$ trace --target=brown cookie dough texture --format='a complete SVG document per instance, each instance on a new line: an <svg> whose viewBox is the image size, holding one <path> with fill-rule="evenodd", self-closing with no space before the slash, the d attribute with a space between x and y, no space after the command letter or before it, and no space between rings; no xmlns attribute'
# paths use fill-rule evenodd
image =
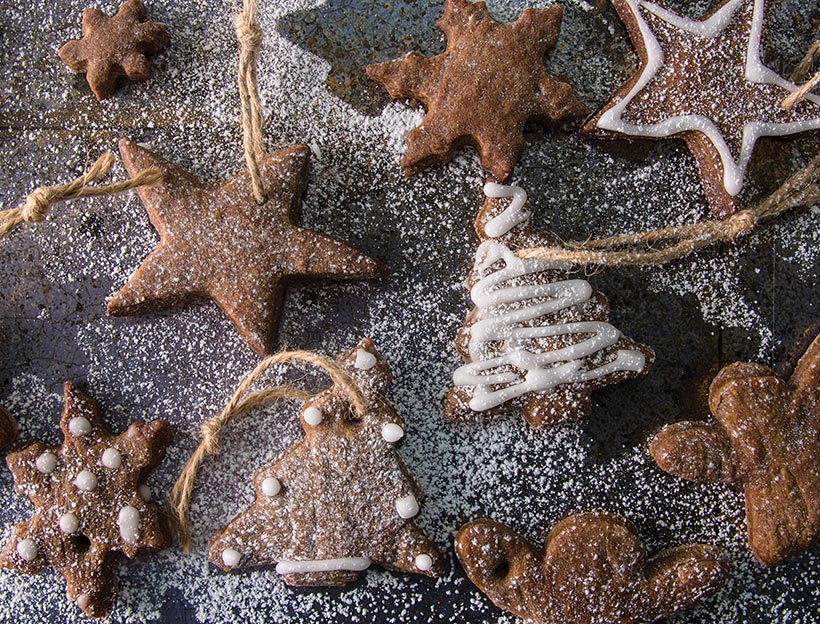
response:
<svg viewBox="0 0 820 624"><path fill-rule="evenodd" d="M720 549L708 545L694 544L668 549L649 559L634 526L624 518L610 513L586 513L568 517L556 525L546 536L544 550L538 549L527 540L503 524L487 519L481 519L465 524L454 538L456 552L470 579L499 607L516 615L531 624L640 624L649 623L688 609L720 587L727 579L728 569Z"/></svg>
<svg viewBox="0 0 820 624"><path fill-rule="evenodd" d="M402 162L406 175L412 175L432 164L449 161L457 149L466 144L474 145L479 152L482 166L500 181L507 181L524 147L524 127L528 120L554 124L571 118L585 115L587 110L569 84L554 77L545 68L545 54L554 47L559 36L562 8L556 5L545 9L526 9L518 20L511 24L500 24L492 18L484 2L473 3L469 0L447 0L444 14L437 23L447 36L447 50L430 59L411 52L400 59L367 67L368 76L384 85L392 98L412 98L421 102L427 111L421 125L410 132L407 138L407 150Z"/></svg>
<svg viewBox="0 0 820 624"><path fill-rule="evenodd" d="M147 80L151 74L151 67L146 55L158 53L169 45L170 37L165 28L156 22L145 21L147 16L145 6L141 0L129 0L121 5L117 14L111 18L95 8L85 8L82 17L82 39L69 41L58 52L61 60L75 72L86 74L86 79L99 101L113 95L122 77L135 82Z"/></svg>
<svg viewBox="0 0 820 624"><path fill-rule="evenodd" d="M436 545L414 522L423 494L394 446L407 429L404 421L383 396L393 379L388 365L369 339L362 340L357 347L338 356L337 361L361 388L367 411L358 419L347 397L336 385L303 403L300 418L306 436L282 453L279 458L256 473L254 480L255 502L210 539L210 561L224 570L277 564L276 570L288 585L338 586L354 581L371 563L393 570L438 577L443 573L442 557Z"/></svg>
<svg viewBox="0 0 820 624"><path fill-rule="evenodd" d="M355 247L332 238L297 226L302 196L306 189L309 164L309 148L304 145L293 145L267 155L259 163L267 201L260 205L255 200L249 172L245 171L222 183L207 183L128 139L120 141L120 151L127 170L132 177L149 168L158 168L164 177L158 183L138 187L137 192L160 238L159 243L122 289L112 296L107 311L114 316L137 315L164 310L204 298L212 299L233 323L251 348L262 355L272 353L285 284L306 279L364 279L379 276L384 267Z"/></svg>
<svg viewBox="0 0 820 624"><path fill-rule="evenodd" d="M456 349L466 362L453 373L453 384L445 403L445 417L458 421L472 421L520 412L533 428L552 426L586 417L592 409L590 396L596 389L647 374L654 360L653 349L629 339L608 323L609 307L605 295L591 289L589 283L569 274L567 265L540 260L516 258L515 252L523 248L559 245L555 234L530 226L525 192L519 187L497 185L489 181L484 191L498 197L488 196L475 222L476 233L482 242L467 281L475 305L469 313L456 339ZM543 376L554 376L554 382L537 385ZM585 348L591 341L600 340L595 347Z"/></svg>
<svg viewBox="0 0 820 624"><path fill-rule="evenodd" d="M733 483L744 490L749 544L756 557L764 564L777 564L820 541L820 336L807 349L788 381L781 378L772 369L758 364L737 362L726 367L715 377L710 387L709 404L714 420L680 422L664 427L650 442L650 452L660 468L666 472L691 481Z"/></svg>
<svg viewBox="0 0 820 624"><path fill-rule="evenodd" d="M782 110L781 101L797 88L762 64L760 39L766 32L766 1L724 0L699 21L676 15L647 0L612 0L640 58L640 68L583 128L584 132L605 136L623 136L648 139L681 138L686 141L697 162L705 194L714 217L725 218L738 210L745 175L758 136L783 136L820 128L820 98L812 95L790 110Z"/></svg>
<svg viewBox="0 0 820 624"><path fill-rule="evenodd" d="M113 609L118 585L116 573L118 553L131 558L168 547L171 543L170 530L158 507L150 501L151 496L145 482L150 473L161 461L172 436L172 429L164 422L134 423L123 433L113 436L106 427L97 403L70 383L64 385L65 405L60 425L65 439L61 447L50 447L36 441L6 458L14 477L16 491L29 497L36 508L31 518L16 525L0 556L0 567L30 574L52 566L66 578L68 596L90 617L104 617Z"/></svg>
<svg viewBox="0 0 820 624"><path fill-rule="evenodd" d="M8 447L15 438L18 432L16 421L13 417L7 410L0 406L0 450Z"/></svg>

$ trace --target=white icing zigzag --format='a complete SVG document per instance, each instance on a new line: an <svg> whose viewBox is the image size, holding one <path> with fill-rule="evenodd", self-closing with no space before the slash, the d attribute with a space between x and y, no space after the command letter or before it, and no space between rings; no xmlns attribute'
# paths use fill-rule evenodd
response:
<svg viewBox="0 0 820 624"><path fill-rule="evenodd" d="M587 281L578 279L518 286L505 285L522 276L535 274L557 268L556 264L546 260L518 258L508 247L495 240L487 240L480 245L476 257L476 269L482 273L500 261L504 267L489 272L471 290L478 320L470 328L469 352L470 362L454 371L453 380L456 386L476 386L469 407L475 411L485 411L530 392L546 392L559 385L593 380L618 371L642 371L645 365L645 356L639 351L619 350L615 360L596 368L586 368L584 359L617 343L622 334L608 322L594 321L524 326L527 322L588 302L594 290ZM522 209L527 195L522 189L489 183L485 187L485 194L490 197L514 197L514 201L503 213L488 222L485 232L500 236L528 220L528 214ZM533 341L541 338L584 334L588 337L574 344L550 351L531 350ZM484 345L501 341L505 342L505 350L500 356L482 358L487 351ZM510 366L525 372L523 376L510 370L503 371Z"/></svg>

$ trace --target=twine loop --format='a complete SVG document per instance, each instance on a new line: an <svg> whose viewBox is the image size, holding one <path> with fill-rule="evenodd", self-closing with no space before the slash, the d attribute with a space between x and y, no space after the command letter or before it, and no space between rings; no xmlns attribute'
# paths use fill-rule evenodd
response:
<svg viewBox="0 0 820 624"><path fill-rule="evenodd" d="M805 98L816 86L820 85L820 71L810 78L809 77L812 70L820 60L820 40L817 40L809 49L804 57L795 69L790 78L792 82L797 83L807 81L801 87L786 97L781 103L782 110L789 110L795 106Z"/></svg>

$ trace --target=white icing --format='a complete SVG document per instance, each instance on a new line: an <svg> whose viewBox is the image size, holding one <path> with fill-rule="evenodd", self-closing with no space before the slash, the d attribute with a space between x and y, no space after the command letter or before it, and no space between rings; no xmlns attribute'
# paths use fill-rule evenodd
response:
<svg viewBox="0 0 820 624"><path fill-rule="evenodd" d="M527 194L525 190L517 186L507 186L488 181L483 188L485 196L492 198L514 198L507 209L486 223L484 230L487 236L495 238L504 235L518 225L529 220L529 211L525 209Z"/></svg>
<svg viewBox="0 0 820 624"><path fill-rule="evenodd" d="M85 610L89 606L91 598L89 593L83 593L76 599L75 603L80 609Z"/></svg>
<svg viewBox="0 0 820 624"><path fill-rule="evenodd" d="M400 440L404 435L404 430L400 425L393 423L386 423L382 425L381 434L384 440L390 443L394 443Z"/></svg>
<svg viewBox="0 0 820 624"><path fill-rule="evenodd" d="M73 513L69 512L62 515L59 520L59 527L63 533L72 534L76 532L79 528L79 518Z"/></svg>
<svg viewBox="0 0 820 624"><path fill-rule="evenodd" d="M101 462L104 466L111 469L117 469L121 467L122 463L121 454L118 449L109 446L103 453Z"/></svg>
<svg viewBox="0 0 820 624"><path fill-rule="evenodd" d="M428 571L432 569L433 565L433 561L432 557L428 554L421 554L415 557L415 564L418 569L422 571Z"/></svg>
<svg viewBox="0 0 820 624"><path fill-rule="evenodd" d="M354 365L357 369L366 370L373 368L377 361L375 355L364 349L359 348L356 352L356 356Z"/></svg>
<svg viewBox="0 0 820 624"><path fill-rule="evenodd" d="M262 481L261 488L264 495L268 497L272 497L278 495L281 490L281 483L277 478L273 477L268 477Z"/></svg>
<svg viewBox="0 0 820 624"><path fill-rule="evenodd" d="M397 512L402 519L409 519L415 517L418 513L420 508L417 500L413 494L409 494L409 495L396 499L395 505Z"/></svg>
<svg viewBox="0 0 820 624"><path fill-rule="evenodd" d="M138 489L140 497L147 502L151 500L152 496L152 492L150 486L144 485L140 485Z"/></svg>
<svg viewBox="0 0 820 624"><path fill-rule="evenodd" d="M118 525L121 538L128 543L133 544L138 541L139 533L139 527L140 515L138 510L134 507L129 505L120 509L118 516Z"/></svg>
<svg viewBox="0 0 820 624"><path fill-rule="evenodd" d="M76 437L81 437L90 434L92 427L90 422L86 417L78 416L70 419L68 426L69 432Z"/></svg>
<svg viewBox="0 0 820 624"><path fill-rule="evenodd" d="M223 564L228 567L234 567L238 565L242 558L242 554L238 551L230 548L223 549L222 556Z"/></svg>
<svg viewBox="0 0 820 624"><path fill-rule="evenodd" d="M58 462L58 459L56 455L50 452L43 452L36 460L35 464L38 471L43 474L49 474L55 470Z"/></svg>
<svg viewBox="0 0 820 624"><path fill-rule="evenodd" d="M303 416L306 423L312 426L318 426L323 420L323 413L317 408L312 406L304 410Z"/></svg>
<svg viewBox="0 0 820 624"><path fill-rule="evenodd" d="M645 9L675 27L703 38L711 39L719 36L732 22L738 9L750 0L731 0L707 20L698 21L679 16L647 0L625 0L634 15L646 48L647 63L639 79L627 95L600 116L597 126L601 128L634 136L667 137L688 131L699 131L708 137L721 157L724 173L724 186L729 195L736 196L742 189L746 171L756 143L761 136L781 136L820 128L820 119L786 123L751 121L744 125L740 154L736 161L718 126L710 119L701 115L685 115L675 116L656 124L639 125L626 122L622 117L626 108L654 77L665 62L664 54L654 34L641 14L640 9ZM752 24L746 55L745 77L748 82L780 86L791 93L799 87L781 77L762 63L760 49L764 17L764 0L754 0ZM809 95L808 99L820 105L820 97Z"/></svg>
<svg viewBox="0 0 820 624"><path fill-rule="evenodd" d="M74 484L77 488L83 491L93 491L98 486L98 480L92 471L84 470L77 474Z"/></svg>
<svg viewBox="0 0 820 624"><path fill-rule="evenodd" d="M26 538L18 541L16 549L17 553L23 560L28 562L32 561L37 557L38 551L37 544L31 539Z"/></svg>
<svg viewBox="0 0 820 624"><path fill-rule="evenodd" d="M360 557L347 557L334 559L318 560L294 561L281 561L276 566L276 572L281 575L294 574L302 574L316 572L325 572L345 570L352 571L362 571L367 569L371 563L371 559Z"/></svg>
<svg viewBox="0 0 820 624"><path fill-rule="evenodd" d="M564 323L553 325L521 326L543 316L582 304L590 299L593 289L587 281L578 279L518 286L503 286L510 280L556 268L555 264L542 259L520 259L506 246L494 241L485 241L479 248L476 259L478 271L485 271L500 260L504 267L489 273L472 287L471 296L476 306L477 322L471 326L468 348L471 362L460 367L452 375L456 386L476 386L469 407L476 411L488 410L516 397L532 392L545 392L559 385L593 380L618 371L641 371L645 364L644 354L636 351L619 350L615 360L597 368L585 369L584 359L616 343L622 334L609 323L598 321ZM588 334L588 338L565 347L546 352L530 351L528 346L535 338ZM484 344L506 340L506 351L500 356L483 359ZM524 376L512 371L490 372L510 365L524 372ZM547 299L538 304L534 299ZM497 384L504 387L493 390Z"/></svg>

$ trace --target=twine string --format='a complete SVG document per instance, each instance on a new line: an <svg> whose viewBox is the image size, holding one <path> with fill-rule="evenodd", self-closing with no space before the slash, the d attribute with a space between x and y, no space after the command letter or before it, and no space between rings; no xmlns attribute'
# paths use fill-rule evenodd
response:
<svg viewBox="0 0 820 624"><path fill-rule="evenodd" d="M268 357L258 364L255 369L240 382L231 398L219 414L201 425L202 440L186 464L171 492L171 508L180 546L185 553L190 553L191 541L188 511L197 473L208 455L218 454L221 433L230 422L253 409L270 403L278 399L292 399L304 402L315 394L290 386L279 386L271 387L248 394L251 388L258 378L274 365L292 362L303 362L325 370L335 385L343 390L357 414L361 416L365 410L365 402L361 390L353 379L336 363L312 352L299 350L282 352Z"/></svg>
<svg viewBox="0 0 820 624"><path fill-rule="evenodd" d="M720 242L731 243L752 232L759 223L772 219L795 208L820 202L820 155L803 170L792 176L775 192L755 207L738 212L723 221L710 220L700 223L578 242L568 242L562 247L538 247L519 250L516 254L522 258L535 258L580 265L617 266L646 266L660 264L682 258L693 252Z"/></svg>
<svg viewBox="0 0 820 624"><path fill-rule="evenodd" d="M0 211L0 240L24 222L36 223L41 222L46 218L52 205L56 203L73 199L117 194L140 186L153 184L161 178L161 173L156 169L147 169L128 180L103 185L89 186L107 174L115 163L115 156L110 152L104 152L84 174L65 184L36 187L18 207Z"/></svg>
<svg viewBox="0 0 820 624"><path fill-rule="evenodd" d="M789 110L795 106L807 96L820 82L820 70L809 79L811 72L820 60L820 39L812 44L804 57L794 70L790 78L792 82L797 83L807 81L799 89L792 93L783 100L781 104L782 109Z"/></svg>
<svg viewBox="0 0 820 624"><path fill-rule="evenodd" d="M257 18L258 9L256 0L243 0L243 11L234 18L235 33L240 44L240 51L237 82L239 91L245 158L251 177L255 199L260 204L267 200L262 183L259 162L264 155L263 118L257 80L257 53L264 36Z"/></svg>

